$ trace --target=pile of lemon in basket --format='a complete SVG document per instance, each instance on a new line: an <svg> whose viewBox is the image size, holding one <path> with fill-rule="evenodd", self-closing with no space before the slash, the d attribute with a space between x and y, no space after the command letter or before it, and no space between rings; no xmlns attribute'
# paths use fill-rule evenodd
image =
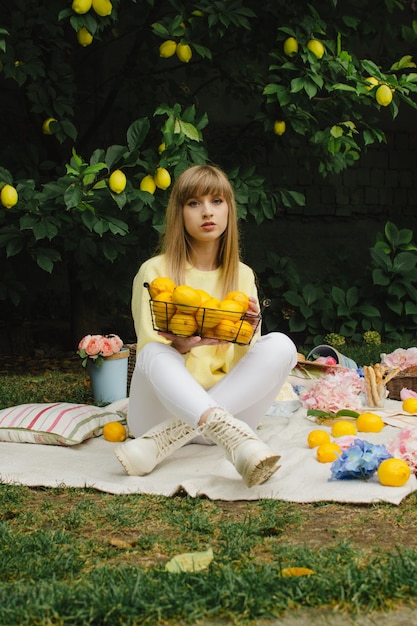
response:
<svg viewBox="0 0 417 626"><path fill-rule="evenodd" d="M249 308L249 296L241 291L233 291L228 293L224 299L220 300L201 289L196 289L187 285L177 285L168 277L158 277L149 284L145 284L149 291L151 298L151 310L154 329L185 337L197 334L202 336L245 345L249 344L260 321L260 315L246 315Z"/></svg>

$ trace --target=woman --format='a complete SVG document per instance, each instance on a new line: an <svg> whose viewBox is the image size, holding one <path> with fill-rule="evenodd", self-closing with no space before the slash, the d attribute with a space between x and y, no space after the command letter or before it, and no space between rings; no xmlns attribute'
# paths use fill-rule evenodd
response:
<svg viewBox="0 0 417 626"><path fill-rule="evenodd" d="M169 277L177 285L185 285L204 290L216 298L223 299L229 291L238 290L250 295L246 318L253 321L260 310L253 270L240 261L236 202L230 182L219 168L209 165L197 165L185 170L174 184L167 208L165 234L162 240L161 253L144 262L134 280L132 298L132 311L137 337L137 360L131 383L128 417L129 430L137 438L117 447L115 454L129 475L144 475L177 449L190 442L215 443L223 449L248 486L264 483L278 468L279 456L257 437L254 431L296 363L296 348L288 337L280 333L271 333L260 337L259 329L249 346L198 336L183 337L153 330L148 293L144 286L158 277Z"/></svg>

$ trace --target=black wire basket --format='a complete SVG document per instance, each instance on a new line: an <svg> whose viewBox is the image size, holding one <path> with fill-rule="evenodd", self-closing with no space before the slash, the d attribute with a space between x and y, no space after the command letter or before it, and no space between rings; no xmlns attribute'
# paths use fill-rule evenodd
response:
<svg viewBox="0 0 417 626"><path fill-rule="evenodd" d="M154 299L150 298L149 302L153 329L157 331L166 332L183 337L197 335L203 338L216 339L242 345L249 345L261 322L262 314L254 315L231 310L178 304L168 301ZM144 287L149 290L149 284L144 282Z"/></svg>

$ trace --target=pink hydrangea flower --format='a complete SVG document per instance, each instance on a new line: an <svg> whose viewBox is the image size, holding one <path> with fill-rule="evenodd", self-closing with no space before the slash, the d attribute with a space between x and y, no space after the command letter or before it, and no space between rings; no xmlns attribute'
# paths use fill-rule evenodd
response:
<svg viewBox="0 0 417 626"><path fill-rule="evenodd" d="M393 457L400 458L405 461L413 472L417 472L417 427L404 427L386 446Z"/></svg>
<svg viewBox="0 0 417 626"><path fill-rule="evenodd" d="M355 370L345 368L341 368L337 370L331 370L319 378L315 384L308 388L301 397L301 399L307 409L317 409L327 411L336 412L340 409L347 408L354 410L362 410L363 405L364 381Z"/></svg>
<svg viewBox="0 0 417 626"><path fill-rule="evenodd" d="M417 347L412 347L407 349L399 348L395 350L389 354L381 353L381 360L382 364L388 367L393 368L399 367L403 370L409 367L416 366L417 364Z"/></svg>

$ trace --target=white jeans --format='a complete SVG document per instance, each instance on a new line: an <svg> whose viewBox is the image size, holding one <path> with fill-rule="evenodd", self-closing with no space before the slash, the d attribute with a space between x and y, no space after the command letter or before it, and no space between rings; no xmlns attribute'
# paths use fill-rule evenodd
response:
<svg viewBox="0 0 417 626"><path fill-rule="evenodd" d="M138 356L131 382L128 415L128 424L130 432L136 437L140 437L153 427L171 417L177 417L196 428L203 413L213 407L223 407L236 417L246 422L251 428L255 429L280 390L297 360L296 349L290 338L281 333L270 333L261 337L232 370L210 389L205 390L186 369L184 359L176 350L167 344L152 342L144 346Z"/></svg>

